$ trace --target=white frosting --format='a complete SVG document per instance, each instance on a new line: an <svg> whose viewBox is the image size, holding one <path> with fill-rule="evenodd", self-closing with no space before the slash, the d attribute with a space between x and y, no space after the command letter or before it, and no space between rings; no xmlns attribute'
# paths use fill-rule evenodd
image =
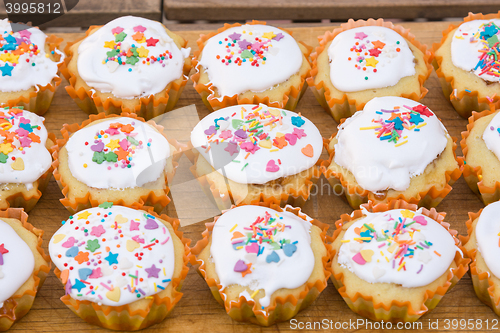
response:
<svg viewBox="0 0 500 333"><path fill-rule="evenodd" d="M26 90L38 85L43 86L49 84L54 77L58 77L58 64L47 57L50 55L45 52L45 44L47 36L37 28L31 28L14 33L12 33L12 28L7 18L0 21L0 31L2 38L0 41L1 50L0 57L0 91L5 92L10 92ZM64 59L64 55L56 49L54 52L61 56L61 63ZM19 50L23 47L23 51Z"/></svg>
<svg viewBox="0 0 500 333"><path fill-rule="evenodd" d="M179 49L167 33L164 26L159 22L132 16L124 16L111 21L89 36L84 39L78 48L78 72L82 79L90 86L104 93L111 93L118 98L129 99L152 95L161 91L171 82L181 77L183 73L184 59L190 56L190 48ZM119 65L113 60L106 62L108 58L107 53L113 51L112 46L116 39L121 40L112 30L116 28L122 28L126 36L121 43L121 50L125 52L135 45L139 50L138 56L133 56L134 61L130 61L126 55L122 55L120 59L126 65ZM153 62L150 57L158 57L168 51L173 58L166 57ZM148 46L150 39L159 41ZM140 41L138 33L142 33L145 37ZM105 42L112 42L109 47L105 47ZM132 65L135 60L139 61ZM146 52L141 54L140 50Z"/></svg>
<svg viewBox="0 0 500 333"><path fill-rule="evenodd" d="M82 211L69 218L53 236L49 244L49 251L52 260L62 275L69 274L65 289L72 298L113 306L128 304L146 297L156 294L168 286L173 274L175 265L174 247L170 232L159 220L143 211L120 206L113 206L109 208L93 208Z"/></svg>
<svg viewBox="0 0 500 333"><path fill-rule="evenodd" d="M500 19L494 19L492 20L475 20L463 23L456 30L453 36L451 44L451 57L453 65L466 71L471 71L476 75L482 79L493 82L499 82L499 65L492 62L495 68L490 71L485 65L491 61L496 60L493 55L496 52L492 49L499 51L498 44L495 48L494 45L499 41L500 33L498 27L492 26L488 26L490 22L500 27ZM492 52L492 56L487 56L484 52ZM488 41L491 37L491 48ZM492 76L491 72L497 74Z"/></svg>
<svg viewBox="0 0 500 333"><path fill-rule="evenodd" d="M244 25L225 30L209 39L204 46L199 64L203 67L207 73L211 83L217 88L219 96L233 96L248 91L261 92L285 81L298 72L303 62L303 55L297 43L292 36L284 31L272 26L262 25ZM262 54L266 59L261 59L249 54L251 50L264 52ZM242 61L241 65L237 65L240 59ZM250 58L244 58L247 54ZM226 48L230 43L231 47ZM249 44L252 50L248 49ZM260 37L260 41L255 40Z"/></svg>
<svg viewBox="0 0 500 333"><path fill-rule="evenodd" d="M392 29L376 26L367 26L350 29L342 32L334 38L328 49L328 54L330 62L330 78L333 85L339 90L345 92L352 92L394 86L404 77L411 76L416 73L413 53L404 38Z"/></svg>
<svg viewBox="0 0 500 333"><path fill-rule="evenodd" d="M3 307L3 303L13 295L28 279L33 273L35 265L34 255L29 247L10 225L0 219L0 300L0 309Z"/></svg>
<svg viewBox="0 0 500 333"><path fill-rule="evenodd" d="M224 108L211 113L203 119L196 125L191 134L191 141L193 145L208 162L220 173L229 179L242 184L262 184L279 178L297 174L314 166L321 154L322 148L322 136L314 124L306 118L290 111L274 108L262 105L241 105ZM246 122L252 118L258 119L260 123ZM220 128L215 128L215 120L220 123ZM280 145L281 140L286 146ZM218 121L222 117L225 121ZM258 131L263 131L257 136ZM241 138L240 133L246 138ZM256 140L254 145L251 140Z"/></svg>
<svg viewBox="0 0 500 333"><path fill-rule="evenodd" d="M446 272L454 259L457 249L454 239L444 227L434 220L421 214L422 208L415 212L407 210L397 209L385 212L373 213L363 210L365 216L352 224L345 233L342 239L346 241L340 247L337 260L340 265L348 269L360 278L370 283L392 283L400 285L406 288L412 288L424 286L434 281ZM405 241L416 242L410 246L404 245ZM364 225L369 226L376 231L371 233ZM399 230L396 238L394 231ZM357 241L362 237L366 239Z"/></svg>
<svg viewBox="0 0 500 333"><path fill-rule="evenodd" d="M163 176L166 160L170 155L170 147L167 139L148 124L132 118L124 117L117 117L105 120L99 123L89 125L73 134L65 146L68 152L68 162L71 173L74 177L88 186L96 188L122 188L139 187L149 182L154 181ZM117 155L116 160L105 160L100 164L93 161L98 145L102 155L112 152ZM131 125L134 129L128 133L123 131L124 126L114 130L109 128L116 124ZM125 151L129 152L123 160L120 154ZM100 139L96 134L100 133L104 131ZM125 128L127 132L131 128ZM127 165L131 165L130 169Z"/></svg>
<svg viewBox="0 0 500 333"><path fill-rule="evenodd" d="M46 128L43 124L44 118L30 112L17 109L0 109L0 183L24 183L29 190L32 186L32 183L38 180L50 167L52 160L50 153L45 146L48 136ZM6 121L11 124L7 125Z"/></svg>
<svg viewBox="0 0 500 333"><path fill-rule="evenodd" d="M486 206L479 217L475 229L477 247L483 258L489 270L498 278L500 277L500 267L498 259L500 255L499 239L500 229L499 217L500 215L500 202L495 202Z"/></svg>
<svg viewBox="0 0 500 333"><path fill-rule="evenodd" d="M404 191L409 187L411 178L423 173L426 167L442 153L447 144L447 131L437 117L420 103L400 97L382 97L373 99L365 105L363 111L359 111L340 125L336 137L338 141L335 145L335 163L352 172L357 182L362 188L374 192L379 192L389 189ZM393 114L394 107L399 107L400 120L405 123L406 128L399 132L400 138L395 142L386 139L385 134L378 138L382 122L386 128L394 123L387 122ZM410 110L417 106L419 108L424 108L429 116ZM412 116L416 121L406 119ZM412 126L418 122L418 126Z"/></svg>
<svg viewBox="0 0 500 333"><path fill-rule="evenodd" d="M247 205L234 208L225 212L217 221L213 230L210 251L222 289L235 284L247 287L254 291L264 290L265 296L258 301L263 308L269 306L272 294L279 289L284 288L293 289L301 286L307 282L313 270L315 261L314 254L311 248L310 223L289 212L278 212L272 209L259 206ZM251 225L260 217L268 223L262 222L255 225L257 232L259 227L270 229L280 224L286 225L283 232L279 231L272 236L275 243L262 241L262 243L249 241L246 246L247 236L251 238L252 232ZM242 262L247 266L251 263L248 274L244 276L241 272L235 271ZM289 256L285 252L290 254L288 246L296 247L295 252ZM291 244L280 246L280 240L287 240ZM266 211L270 219L274 217L275 221L266 220ZM271 261L269 255L276 260ZM259 255L255 253L262 251Z"/></svg>
<svg viewBox="0 0 500 333"><path fill-rule="evenodd" d="M483 133L482 138L486 145L489 150L493 152L498 159L500 159L500 133L499 128L500 130L500 113L497 113L490 122L486 128Z"/></svg>

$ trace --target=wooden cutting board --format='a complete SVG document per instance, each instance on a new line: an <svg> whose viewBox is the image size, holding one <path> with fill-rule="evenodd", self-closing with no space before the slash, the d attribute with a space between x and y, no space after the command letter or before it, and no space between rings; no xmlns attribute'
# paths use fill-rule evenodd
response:
<svg viewBox="0 0 500 333"><path fill-rule="evenodd" d="M203 279L191 268L183 286L184 295L170 316L163 322L147 330L152 332L159 330L171 332L221 332L294 331L288 321L266 328L233 321L213 298ZM51 272L39 294L30 313L13 327L11 331L71 331L76 332L101 331L105 329L88 324L72 313L59 299L65 293L61 284ZM467 329L465 320L474 319L475 325L482 322L482 329L486 329L486 320L490 328L498 317L475 296L470 278L466 274L455 288L446 294L436 309L420 319L422 329L428 329L430 324L438 321L440 330ZM328 286L311 306L296 316L297 321L303 323L325 319L334 323L354 321L364 319L351 312L330 281ZM37 206L30 212L29 222L45 231L45 250L49 239L69 214L58 200L63 197L53 178ZM462 177L455 184L451 192L437 208L447 213L446 221L462 235L466 234L465 222L468 218L467 212L477 212L483 205L467 186ZM326 180L322 178L319 183L323 194L312 197L302 209L305 213L334 227L334 222L343 214L352 212L344 197L337 197L332 191ZM452 136L459 138L461 131L465 130L467 121L459 117L443 94L434 72L425 84L429 92L422 102L437 114ZM60 137L59 131L64 123L82 122L89 116L81 111L67 94L64 87L68 83L64 81L57 92L51 107L45 116L48 129ZM325 138L336 132L336 122L321 108L309 89L296 109L316 124ZM430 46L441 39L441 33L449 24L445 22L430 23L404 23L405 27L411 28L418 40ZM190 205L180 205L179 213L184 215L189 208L194 219L209 216L211 212L199 192L188 190L178 196ZM209 113L189 81L177 107L195 105L201 118ZM313 46L317 46L317 36L334 27L321 27L307 28L291 28L295 38ZM201 222L180 229L195 242L201 238L201 233L205 228ZM207 31L177 31L180 35L189 40L189 46L195 49L198 35ZM67 41L72 41L83 34L59 34ZM167 208L168 215L176 217L177 213L172 204ZM186 161L181 161L180 176L190 164ZM456 155L462 155L459 147ZM354 331L351 326L347 331Z"/></svg>

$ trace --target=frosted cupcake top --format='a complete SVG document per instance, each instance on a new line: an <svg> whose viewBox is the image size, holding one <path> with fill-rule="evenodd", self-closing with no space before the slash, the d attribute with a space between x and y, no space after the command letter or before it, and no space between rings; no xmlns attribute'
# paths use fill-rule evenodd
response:
<svg viewBox="0 0 500 333"><path fill-rule="evenodd" d="M294 289L306 283L313 271L315 260L311 245L310 229L311 223L300 218L290 212L280 212L266 207L247 205L234 208L225 212L217 221L213 229L210 251L220 283L223 288L235 284L250 288L255 294L251 295L246 291L241 294L249 299L254 297L258 290L264 290L265 296L259 300L261 306L265 307L269 306L272 294L277 290L283 288Z"/></svg>
<svg viewBox="0 0 500 333"><path fill-rule="evenodd" d="M477 247L483 258L488 268L495 277L500 277L500 266L498 260L500 253L500 236L499 238L500 230L500 225L499 221L500 211L500 202L495 202L486 206L482 211L475 228L475 232L477 244Z"/></svg>
<svg viewBox="0 0 500 333"><path fill-rule="evenodd" d="M475 20L463 23L455 31L451 44L451 55L452 61L455 66L464 70L473 72L474 74L484 80L492 82L500 82L500 65L497 59L497 55L500 50L500 19L492 20Z"/></svg>
<svg viewBox="0 0 500 333"><path fill-rule="evenodd" d="M112 306L124 305L156 294L165 289L171 281L175 265L174 245L169 230L155 217L143 211L120 206L114 206L110 203L104 203L98 207L81 211L63 222L63 226L54 234L49 244L49 250L52 261L61 272L61 278L65 284L65 291L74 299Z"/></svg>
<svg viewBox="0 0 500 333"><path fill-rule="evenodd" d="M328 54L330 62L330 79L335 88L343 92L352 92L394 86L404 77L411 76L416 73L415 69L414 56L405 39L392 29L378 26L366 26L350 29L339 33L333 40L328 49Z"/></svg>
<svg viewBox="0 0 500 333"><path fill-rule="evenodd" d="M210 81L217 89L220 96L233 96L248 91L261 92L285 81L298 72L303 62L303 55L296 41L288 33L273 26L261 25L244 25L228 29L214 36L207 41L203 49L200 61L201 65L207 73Z"/></svg>
<svg viewBox="0 0 500 333"><path fill-rule="evenodd" d="M15 108L9 109L0 109L0 183L20 183L25 184L28 189L32 189L32 184L40 178L50 167L52 160L50 153L45 146L48 135L46 128L43 124L44 118L30 112Z"/></svg>
<svg viewBox="0 0 500 333"><path fill-rule="evenodd" d="M58 77L58 63L49 59L50 54L46 53L45 46L47 36L37 28L31 28L19 31L14 33L7 18L0 21L0 74L0 91L5 92L13 92L25 90L37 85L44 86L50 83L54 77ZM60 51L56 50L51 52L53 54L57 52L61 57L60 61L64 61L64 56Z"/></svg>
<svg viewBox="0 0 500 333"><path fill-rule="evenodd" d="M0 219L0 283L2 287L0 289L0 310L3 306L4 302L12 296L28 279L33 273L35 266L35 261L34 256L30 248L9 224Z"/></svg>
<svg viewBox="0 0 500 333"><path fill-rule="evenodd" d="M486 145L489 150L493 152L498 159L500 159L500 113L497 113L492 119L488 125L483 133L482 138Z"/></svg>
<svg viewBox="0 0 500 333"><path fill-rule="evenodd" d="M437 117L425 106L415 101L399 97L381 97L373 99L366 104L363 110L357 112L340 125L336 138L334 162L352 172L358 184L363 188L372 192L381 192L388 189L403 191L408 188L412 177L422 174L427 166L443 152L447 144L447 131Z"/></svg>
<svg viewBox="0 0 500 333"><path fill-rule="evenodd" d="M139 187L149 182L155 181L160 178L163 174L167 159L170 155L170 146L167 139L150 125L139 120L126 117L113 117L100 122L92 123L76 132L71 136L65 146L68 153L68 163L71 173L76 179L90 187L107 189L108 188L128 188Z"/></svg>
<svg viewBox="0 0 500 333"><path fill-rule="evenodd" d="M153 95L161 91L171 82L181 77L183 73L184 59L190 56L190 48L179 48L168 34L161 23L143 18L131 16L124 16L111 21L83 40L78 48L78 57L77 66L80 77L91 87L105 93L111 93L118 98L129 99Z"/></svg>
<svg viewBox="0 0 500 333"><path fill-rule="evenodd" d="M211 113L203 119L196 125L191 134L191 143L210 164L227 178L239 183L248 184L262 184L279 178L297 174L314 166L318 160L322 150L322 138L316 126L310 121L299 114L286 110L274 108L262 105L240 105L224 108Z"/></svg>
<svg viewBox="0 0 500 333"><path fill-rule="evenodd" d="M375 213L370 213L363 208L364 217L359 219L350 226L343 236L338 255L338 263L352 272L360 278L370 283L393 283L408 288L412 288L424 286L434 281L446 272L454 259L457 249L454 239L446 229L434 220L421 214L422 208L415 212L408 210L396 209L385 212Z"/></svg>

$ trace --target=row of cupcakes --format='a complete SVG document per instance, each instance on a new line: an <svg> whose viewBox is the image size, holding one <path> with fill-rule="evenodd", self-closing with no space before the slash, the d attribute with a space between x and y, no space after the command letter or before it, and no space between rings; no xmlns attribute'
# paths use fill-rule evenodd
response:
<svg viewBox="0 0 500 333"><path fill-rule="evenodd" d="M195 73L190 77L209 111L237 104L266 104L273 107L293 110L309 84L320 104L338 121L352 115L374 97L397 96L420 100L428 91L422 86L431 73L433 63L446 96L460 115L467 117L474 111L489 109L489 104L499 106L500 92L498 87L499 69L497 60L500 14L471 14L458 26L452 26L443 33L443 41L433 46L433 52L415 39L409 30L382 20L350 21L318 38L320 46L312 53L312 48L294 39L290 32L256 21L242 25L226 25L217 31L203 36L198 41L198 49L192 58L186 40L165 28L161 23L137 17L127 16L116 19L103 26L92 26L80 40L67 43L64 56L57 48L62 41L54 36L48 37L35 27L13 33L7 20L1 22L3 54L0 59L2 93L0 99L4 106L22 106L38 114L46 113L59 82L58 68L70 84L65 89L82 110L90 114L132 112L148 120L174 108L193 68Z"/></svg>
<svg viewBox="0 0 500 333"><path fill-rule="evenodd" d="M500 213L500 203L493 203L477 213L469 213L466 237L458 236L444 220L445 214L412 205L398 199L385 204L366 204L349 215L341 215L332 236L327 235L328 226L302 213L299 208L263 204L234 207L208 223L202 239L193 247L178 229L180 222L150 210L134 209L108 203L71 215L52 237L49 244L50 259L41 248L43 231L32 227L27 221L27 214L17 208L0 212L0 275L3 287L0 293L0 330L6 330L28 312L53 262L56 274L64 286L65 294L61 299L72 311L87 322L116 330L138 330L163 321L182 297L180 289L187 272L189 262L198 269L216 299L234 320L266 326L289 320L312 303L327 286L329 277L352 311L369 319L388 322L415 321L436 307L445 295L469 269L477 297L500 315L498 287L500 288L498 264L496 260L499 227L494 218Z"/></svg>

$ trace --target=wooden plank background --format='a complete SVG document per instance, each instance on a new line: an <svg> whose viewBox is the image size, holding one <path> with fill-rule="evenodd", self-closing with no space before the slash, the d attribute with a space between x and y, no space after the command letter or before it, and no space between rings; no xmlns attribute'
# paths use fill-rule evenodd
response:
<svg viewBox="0 0 500 333"><path fill-rule="evenodd" d="M439 19L450 17L460 17L467 16L468 12L495 12L500 10L498 0L374 0L370 1L364 0L316 0L312 1L296 0L277 1L259 0L163 0L166 19L185 21L201 20L224 21L229 19L234 20L268 19L291 20L297 21L329 19L335 21L345 21L351 18L355 19L377 17L408 19L420 18Z"/></svg>
<svg viewBox="0 0 500 333"><path fill-rule="evenodd" d="M203 279L191 268L183 287L184 296L168 318L163 322L146 330L153 332L157 330L172 332L267 332L276 331L285 332L292 331L288 322L282 323L266 328L233 321L213 298ZM52 272L39 293L29 314L13 327L12 331L32 331L41 332L50 331L97 332L105 329L88 324L72 313L59 299L64 293L63 287ZM440 320L439 324L440 330L446 330L444 319L469 319L491 321L498 318L490 309L479 301L474 293L470 278L467 274L452 291L446 294L436 309L420 319L424 329L429 328L429 321ZM45 249L51 236L69 215L59 201L62 195L53 178L37 206L30 213L29 222L36 226L45 230ZM447 212L446 221L462 235L466 234L465 222L469 211L477 212L483 205L467 186L461 177L456 183L451 192L438 207L438 211ZM299 322L318 321L325 319L336 321L356 320L363 318L351 312L330 281L328 286L314 303L295 317ZM304 212L332 226L341 214L352 212L344 197L339 197L333 194L326 180L322 177L319 182L320 188L324 193L311 198L303 208ZM453 136L458 138L466 126L467 121L459 117L443 95L434 72L424 86L429 89L429 93L422 102L436 113ZM47 128L60 137L59 130L64 123L82 122L88 117L69 97L63 87L59 87L50 109L45 115ZM336 131L337 124L319 105L309 89L297 106L297 110L316 124L324 137L328 137ZM440 40L442 31L449 25L440 21L439 23L406 23L402 25L411 28L418 40L429 45ZM199 193L188 192L180 194L189 206L183 205L182 210L189 209L195 217L203 216L208 208ZM195 104L201 118L209 113L189 81L177 107ZM295 37L311 45L317 45L317 36L334 27L301 27L292 29ZM195 242L200 239L205 225L201 222L180 229ZM189 46L195 48L197 36L206 31L179 31L180 35L189 40ZM67 41L73 40L83 34L68 34L59 34ZM166 212L174 218L177 214L175 208L170 204ZM190 165L184 160L179 175ZM178 30L179 26L172 26L172 30ZM487 327L483 321L483 330ZM460 147L457 154L461 155ZM67 84L64 80L62 86Z"/></svg>

